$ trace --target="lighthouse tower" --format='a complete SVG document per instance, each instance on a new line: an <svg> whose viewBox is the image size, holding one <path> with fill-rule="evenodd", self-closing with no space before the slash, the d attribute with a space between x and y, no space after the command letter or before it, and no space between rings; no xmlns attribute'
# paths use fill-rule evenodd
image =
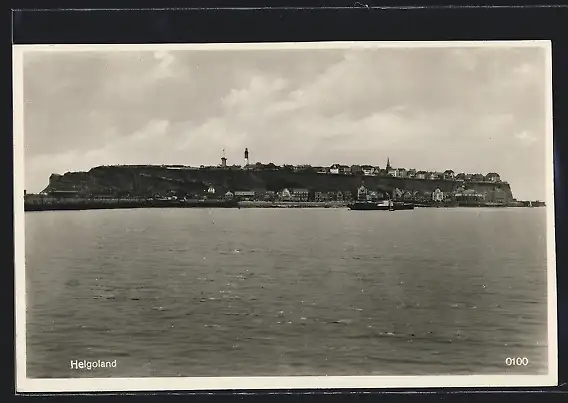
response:
<svg viewBox="0 0 568 403"><path fill-rule="evenodd" d="M248 148L245 148L244 155L244 165L245 167L249 165L249 155Z"/></svg>
<svg viewBox="0 0 568 403"><path fill-rule="evenodd" d="M224 169L227 165L226 166L227 159L225 153L225 149L223 149L223 155L221 159L221 165Z"/></svg>

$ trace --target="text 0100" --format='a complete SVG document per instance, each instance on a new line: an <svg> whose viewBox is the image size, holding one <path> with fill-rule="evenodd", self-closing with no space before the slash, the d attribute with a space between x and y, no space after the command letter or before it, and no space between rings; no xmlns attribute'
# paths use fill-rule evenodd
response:
<svg viewBox="0 0 568 403"><path fill-rule="evenodd" d="M505 360L505 364L508 366L527 366L529 362L528 358L524 357L507 357Z"/></svg>

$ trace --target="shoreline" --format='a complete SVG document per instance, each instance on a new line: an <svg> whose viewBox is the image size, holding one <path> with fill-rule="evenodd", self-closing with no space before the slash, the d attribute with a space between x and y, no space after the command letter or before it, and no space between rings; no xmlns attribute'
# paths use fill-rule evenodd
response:
<svg viewBox="0 0 568 403"><path fill-rule="evenodd" d="M125 209L146 208L238 208L238 203L234 201L216 200L197 200L181 201L159 200L118 200L69 200L44 203L24 203L24 211L30 212L39 211L68 211L91 210Z"/></svg>
<svg viewBox="0 0 568 403"><path fill-rule="evenodd" d="M281 202L259 201L241 201L209 200L175 201L164 200L144 201L128 201L110 200L93 201L75 200L71 201L67 200L65 201L46 203L24 203L24 212L97 210L120 209L151 208L259 208L348 208L349 202ZM544 205L529 206L522 203L512 204L480 203L472 204L463 203L441 204L437 205L431 204L414 203L415 208L497 208L544 207Z"/></svg>

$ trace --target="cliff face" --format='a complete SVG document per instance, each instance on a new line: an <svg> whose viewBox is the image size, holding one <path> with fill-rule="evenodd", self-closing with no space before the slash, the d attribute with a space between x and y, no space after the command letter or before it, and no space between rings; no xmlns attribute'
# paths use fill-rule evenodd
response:
<svg viewBox="0 0 568 403"><path fill-rule="evenodd" d="M352 175L321 174L309 172L294 172L282 170L266 170L262 171L229 169L175 169L157 166L115 166L111 167L96 167L87 172L72 172L61 175L54 174L50 178L48 187L44 191L74 190L81 194L102 195L119 195L148 196L156 194L165 194L172 191L181 194L204 193L211 184L217 188L217 192L229 190L251 190L260 189L278 191L284 188L306 188L313 192L336 191L349 191L356 192L357 187L363 184L369 189L374 190L391 191L396 188L403 190L416 191L420 193L431 192L438 188L443 192L452 192L463 186L485 195L488 201L498 198L504 201L509 201L513 199L511 188L507 183L462 182L443 180L427 180L404 178Z"/></svg>

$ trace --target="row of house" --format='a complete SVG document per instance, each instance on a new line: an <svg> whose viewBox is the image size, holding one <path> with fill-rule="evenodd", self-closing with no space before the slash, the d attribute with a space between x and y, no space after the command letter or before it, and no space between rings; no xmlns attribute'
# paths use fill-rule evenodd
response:
<svg viewBox="0 0 568 403"><path fill-rule="evenodd" d="M508 202L508 195L503 189L489 189L482 192L460 186L448 192L444 192L438 187L431 191L425 191L402 189L370 189L362 185L354 191L348 189L335 191L313 191L303 188L285 188L278 191L272 191L260 189L254 190L242 190L217 192L212 185L207 191L212 197L230 199L236 199L240 201L285 201L306 202L310 201L323 202L348 202L354 200L379 200L390 198L395 200L429 202L474 201Z"/></svg>
<svg viewBox="0 0 568 403"><path fill-rule="evenodd" d="M272 163L265 164L258 162L254 164L236 165L204 166L196 167L177 165L162 165L162 167L173 170L218 169L273 170L280 170L298 172L310 171L322 174L349 175L378 176L387 176L399 178L407 178L427 180L451 180L469 182L484 182L497 183L502 182L499 173L491 172L487 174L475 173L456 173L452 170L438 171L430 171L391 167L388 160L386 167L381 169L379 166L367 165L353 165L333 164L330 166L313 166L304 164L296 165L287 165L279 166ZM133 166L136 167L147 167L145 166Z"/></svg>
<svg viewBox="0 0 568 403"><path fill-rule="evenodd" d="M375 176L388 176L400 178L407 178L427 180L450 180L472 182L485 182L498 183L502 181L498 173L492 172L485 175L479 173L475 174L467 173L456 173L452 170L447 170L443 172L418 170L414 169L398 168L394 168L389 165L384 169L377 166L367 165L348 165L334 164L329 167L313 167L308 165L286 166L283 168L297 172L312 170L321 174L352 175ZM280 168L270 164L275 170Z"/></svg>
<svg viewBox="0 0 568 403"><path fill-rule="evenodd" d="M486 201L499 203L508 201L508 194L501 188L489 188L481 192L472 189L468 189L464 186L459 186L451 191L445 192L438 187L431 191L422 191L410 189L388 188L376 189L368 188L362 185L353 191L348 189L333 191L314 191L304 188L286 188L276 191L262 189L246 190L228 190L221 188L215 188L212 184L207 190L208 197L215 198L236 199L242 201L283 201L306 202L310 201L323 202L348 202L354 200L379 200L390 198L396 200L426 202L471 201ZM54 191L47 194L23 194L27 203L43 203L61 198L78 197L77 193L73 191ZM163 196L155 195L154 198L172 200L177 199L175 192L169 192ZM117 196L92 196L93 199L104 199L115 200ZM200 194L189 195L189 198L200 198ZM123 197L120 199L136 199L131 197Z"/></svg>
<svg viewBox="0 0 568 403"><path fill-rule="evenodd" d="M452 170L446 170L442 172L400 168L395 168L390 165L390 161L387 161L387 165L383 168L371 165L345 165L336 163L329 166L313 166L304 164L296 165L292 165L286 164L282 166L278 166L273 163L264 164L260 162L253 164L247 162L244 166L236 165L229 166L222 164L217 167L206 167L202 165L199 169L233 169L258 170L262 171L267 170L279 170L297 172L304 172L308 171L323 174L348 175L379 176L387 176L399 178L409 178L427 180L451 180L469 182L489 182L496 183L501 182L500 174L492 172L485 175L480 173L456 173Z"/></svg>
<svg viewBox="0 0 568 403"><path fill-rule="evenodd" d="M392 192L388 191L380 191L369 189L362 185L357 190L357 200L368 200L373 201L387 198L391 198L395 200L427 202L476 202L487 201L499 203L504 203L508 201L507 193L501 189L488 190L483 192L479 192L473 189L467 189L461 186L449 192L443 192L440 188L436 188L433 192L427 191L421 192L417 190L406 190L395 188Z"/></svg>
<svg viewBox="0 0 568 403"><path fill-rule="evenodd" d="M227 191L221 196L226 199L236 199L240 201L288 201L301 202L316 201L320 202L333 201L349 201L353 200L353 196L352 192L348 190L333 192L313 192L304 188L285 188L279 191L259 190L237 191ZM209 193L215 193L210 186Z"/></svg>
<svg viewBox="0 0 568 403"><path fill-rule="evenodd" d="M496 183L501 182L500 174L491 172L486 175L480 174L455 173L453 170L447 170L443 172L429 171L411 169L387 167L387 169L383 169L369 165L354 165L350 166L337 164L333 164L328 170L324 167L318 167L317 170L320 173L341 174L354 175L361 174L365 176L388 176L400 178L408 178L428 180L450 180L474 182L489 182Z"/></svg>

